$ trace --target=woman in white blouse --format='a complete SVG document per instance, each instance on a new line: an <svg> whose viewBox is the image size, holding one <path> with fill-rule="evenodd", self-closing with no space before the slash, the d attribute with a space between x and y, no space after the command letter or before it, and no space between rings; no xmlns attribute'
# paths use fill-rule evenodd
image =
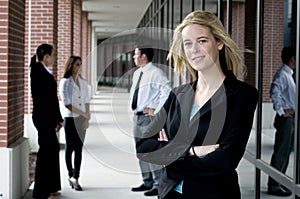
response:
<svg viewBox="0 0 300 199"><path fill-rule="evenodd" d="M88 88L86 80L81 77L79 73L82 63L81 57L77 56L70 56L65 65L64 70L63 79L60 81L59 90L62 101L65 107L64 116L64 125L66 142L65 159L69 177L69 182L71 187L78 191L82 190L78 180L80 175L80 169L82 158L82 149L85 136L86 130L89 126L90 112L89 106L90 100L88 93ZM74 151L74 165L72 162L72 155Z"/></svg>

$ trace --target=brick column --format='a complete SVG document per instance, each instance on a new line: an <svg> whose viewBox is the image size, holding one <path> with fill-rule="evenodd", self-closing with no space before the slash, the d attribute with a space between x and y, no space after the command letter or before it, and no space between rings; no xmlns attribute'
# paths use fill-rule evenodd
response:
<svg viewBox="0 0 300 199"><path fill-rule="evenodd" d="M88 19L87 13L82 11L82 1L74 0L59 0L59 5L58 32L58 65L59 73L58 77L59 81L62 78L64 66L67 60L70 55L76 55L82 57L82 73L83 77L87 79L89 83L91 78L90 62L91 36L91 23Z"/></svg>
<svg viewBox="0 0 300 199"><path fill-rule="evenodd" d="M23 138L24 126L24 122L23 118L24 112L24 32L25 0L17 0L13 1L5 0L0 0L0 16L1 20L0 49L0 101L0 174L0 190L3 194L3 197L8 199L19 198L26 192L28 185L28 159L28 145L27 140Z"/></svg>
<svg viewBox="0 0 300 199"><path fill-rule="evenodd" d="M90 57L91 49L90 51L91 35L91 31L90 26L91 28L91 22L88 21L88 16L87 12L82 12L82 37L81 41L82 45L81 49L82 49L81 53L82 59L82 75L87 79L89 84L91 83L90 80L91 80L90 65Z"/></svg>
<svg viewBox="0 0 300 199"><path fill-rule="evenodd" d="M258 14L252 10L256 10L256 1L245 1L245 29L244 33L245 35L245 39L244 43L247 50L251 50L253 52L257 51L256 50L256 22L257 18L252 16L256 16ZM245 78L245 81L252 84L254 87L256 83L256 72L257 74L256 67L256 54L254 53L244 53L245 63L247 67L247 74Z"/></svg>
<svg viewBox="0 0 300 199"><path fill-rule="evenodd" d="M74 4L73 2L73 54L76 55L82 56L82 40L83 42L82 33L82 2L80 1L73 0Z"/></svg>
<svg viewBox="0 0 300 199"><path fill-rule="evenodd" d="M282 66L281 56L281 52L284 44L284 0L274 1L270 0L266 0L264 4L265 11L264 12L264 47L263 68L264 66L263 75L263 102L270 102L269 93L270 86L274 75L277 70Z"/></svg>
<svg viewBox="0 0 300 199"><path fill-rule="evenodd" d="M59 71L59 78L60 80L63 74L63 68L65 64L66 61L71 54L73 54L73 13L72 15L73 9L73 5L72 0L61 0L59 1L58 14L58 27L59 25L58 32L58 56L57 56Z"/></svg>
<svg viewBox="0 0 300 199"><path fill-rule="evenodd" d="M23 117L24 105L23 100L24 94L23 90L24 84L24 70L23 66L24 60L23 61L24 49L24 1L20 0L13 1L1 0L0 3L1 28L0 43L1 41L0 55L1 59L0 64L0 89L1 93L0 98L0 147L7 147L14 143L22 137L23 137Z"/></svg>

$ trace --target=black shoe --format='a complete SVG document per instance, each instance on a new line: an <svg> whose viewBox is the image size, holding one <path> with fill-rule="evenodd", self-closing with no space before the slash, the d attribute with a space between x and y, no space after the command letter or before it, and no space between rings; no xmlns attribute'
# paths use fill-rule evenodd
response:
<svg viewBox="0 0 300 199"><path fill-rule="evenodd" d="M136 191L144 191L149 190L153 187L148 187L143 184L138 187L135 187L131 189L131 190L135 192Z"/></svg>
<svg viewBox="0 0 300 199"><path fill-rule="evenodd" d="M72 180L70 179L72 178L68 178L69 184L73 190L74 187L74 184Z"/></svg>
<svg viewBox="0 0 300 199"><path fill-rule="evenodd" d="M82 187L78 184L79 185L74 184L74 189L77 191L82 191Z"/></svg>
<svg viewBox="0 0 300 199"><path fill-rule="evenodd" d="M285 190L281 188L274 190L268 189L267 194L271 195L280 196L288 196L292 195L292 192L288 190Z"/></svg>
<svg viewBox="0 0 300 199"><path fill-rule="evenodd" d="M147 196L157 196L158 194L158 189L154 188L153 188L150 190L145 192L144 195Z"/></svg>
<svg viewBox="0 0 300 199"><path fill-rule="evenodd" d="M70 178L68 178L69 184L71 187L71 188L76 190L77 191L82 191L82 187L78 184L74 184L76 183Z"/></svg>

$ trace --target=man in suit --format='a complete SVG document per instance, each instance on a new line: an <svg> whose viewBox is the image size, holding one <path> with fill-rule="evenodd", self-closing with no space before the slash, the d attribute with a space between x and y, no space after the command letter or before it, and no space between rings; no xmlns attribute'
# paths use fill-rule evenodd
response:
<svg viewBox="0 0 300 199"><path fill-rule="evenodd" d="M139 67L133 74L133 83L131 89L130 95L132 103L132 107L131 107L134 112L134 134L137 142L139 138L143 131L144 127L148 125L151 121L151 117L160 109L168 96L171 89L169 81L164 72L153 64L152 61L154 53L152 48L136 48L134 56L133 56L135 64ZM138 187L132 188L132 191L147 191L143 194L146 196L153 196L158 195L158 186L162 171L162 166L157 165L139 160L139 164L142 172L143 184Z"/></svg>

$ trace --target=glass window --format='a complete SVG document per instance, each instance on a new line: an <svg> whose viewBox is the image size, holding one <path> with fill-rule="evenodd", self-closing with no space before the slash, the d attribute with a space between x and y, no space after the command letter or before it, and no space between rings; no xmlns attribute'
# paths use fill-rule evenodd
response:
<svg viewBox="0 0 300 199"><path fill-rule="evenodd" d="M205 5L205 10L213 13L217 14L218 6L218 1L212 0L205 0L205 4L204 7Z"/></svg>
<svg viewBox="0 0 300 199"><path fill-rule="evenodd" d="M201 5L203 0L194 0L194 10L201 10Z"/></svg>
<svg viewBox="0 0 300 199"><path fill-rule="evenodd" d="M182 3L183 9L182 7L183 18L187 15L192 11L192 1L182 1Z"/></svg>
<svg viewBox="0 0 300 199"><path fill-rule="evenodd" d="M181 19L182 21L181 16L182 18L181 13L181 0L174 0L173 10L174 14L174 29L179 23L180 25Z"/></svg>

